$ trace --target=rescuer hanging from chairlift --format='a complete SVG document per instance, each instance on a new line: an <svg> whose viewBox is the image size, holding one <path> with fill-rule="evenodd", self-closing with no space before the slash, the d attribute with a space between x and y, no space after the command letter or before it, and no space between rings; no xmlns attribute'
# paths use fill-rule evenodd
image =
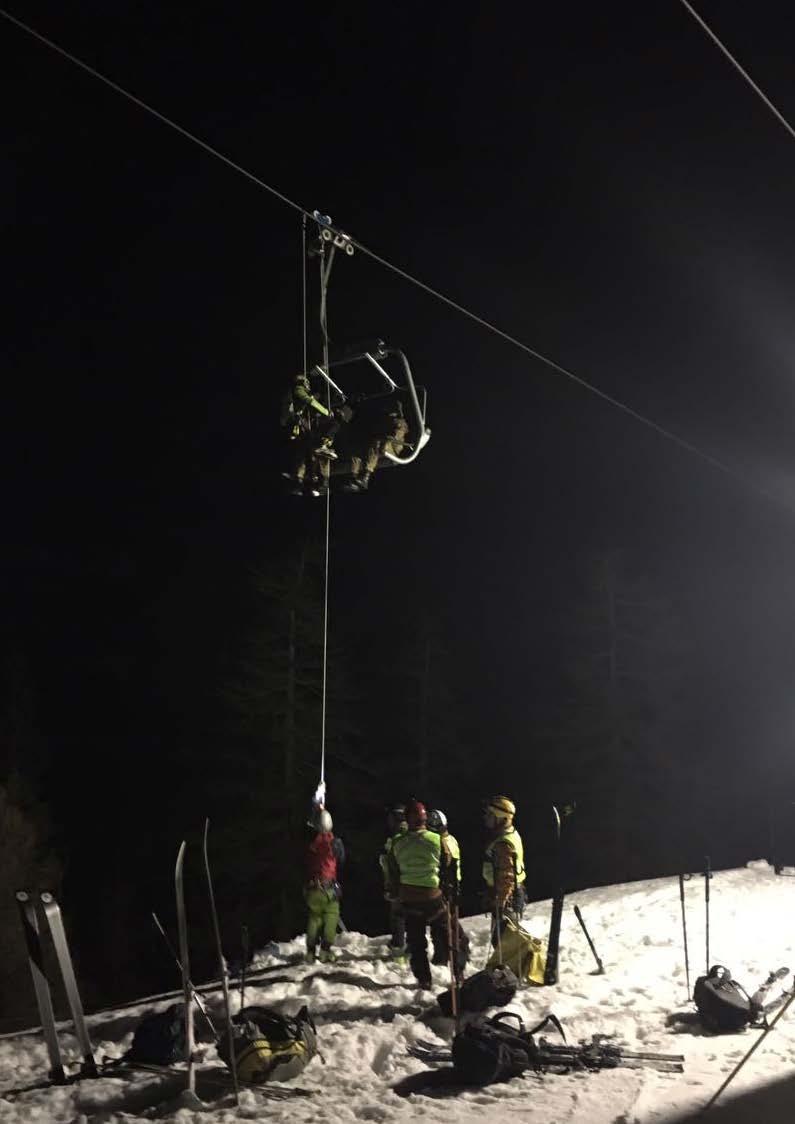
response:
<svg viewBox="0 0 795 1124"><path fill-rule="evenodd" d="M283 474L292 484L291 492L298 495L310 494L316 496L324 494L328 489L331 461L336 460L338 455L334 448L334 440L343 422L350 420L353 412L345 405L336 407L324 405L313 393L309 376L303 371L295 375L284 399L281 418L282 425L287 429L291 444L291 465Z"/></svg>

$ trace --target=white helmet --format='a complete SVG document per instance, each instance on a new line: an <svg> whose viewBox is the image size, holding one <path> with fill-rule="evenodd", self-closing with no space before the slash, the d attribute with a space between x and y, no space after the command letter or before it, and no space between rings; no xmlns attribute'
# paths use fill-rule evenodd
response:
<svg viewBox="0 0 795 1124"><path fill-rule="evenodd" d="M312 825L317 832L322 833L331 833L333 829L333 821L329 812L325 810L320 810L314 815Z"/></svg>
<svg viewBox="0 0 795 1124"><path fill-rule="evenodd" d="M444 832L447 828L447 819L445 813L438 809L433 809L428 813L427 822L427 826L429 830L439 833Z"/></svg>

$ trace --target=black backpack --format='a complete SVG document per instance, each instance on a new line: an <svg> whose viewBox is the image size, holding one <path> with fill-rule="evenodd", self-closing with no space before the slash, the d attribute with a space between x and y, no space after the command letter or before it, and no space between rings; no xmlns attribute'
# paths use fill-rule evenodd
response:
<svg viewBox="0 0 795 1124"><path fill-rule="evenodd" d="M482 1012L491 1007L501 1007L512 1001L518 988L518 981L512 970L506 966L479 971L464 981L459 991L459 1011ZM443 1014L452 1017L452 999L449 990L438 996L438 1002Z"/></svg>
<svg viewBox="0 0 795 1124"><path fill-rule="evenodd" d="M696 980L693 997L701 1021L705 1028L717 1032L730 1032L739 1030L757 1021L760 1014L759 1008L754 1006L743 988L733 979L729 970L721 965L713 965L706 976L701 976Z"/></svg>
<svg viewBox="0 0 795 1124"><path fill-rule="evenodd" d="M184 1008L183 1004L174 1004L165 1010L144 1016L135 1031L132 1044L124 1057L125 1061L159 1065L169 1065L185 1059L186 1050Z"/></svg>
<svg viewBox="0 0 795 1124"><path fill-rule="evenodd" d="M489 1019L479 1019L470 1024L454 1037L452 1047L452 1058L454 1067L467 1084L485 1085L508 1080L530 1068L539 1069L539 1051L532 1035L552 1022L566 1041L562 1028L555 1016L549 1015L531 1031L525 1031L520 1015L504 1012ZM516 1020L517 1028L507 1025L510 1020Z"/></svg>

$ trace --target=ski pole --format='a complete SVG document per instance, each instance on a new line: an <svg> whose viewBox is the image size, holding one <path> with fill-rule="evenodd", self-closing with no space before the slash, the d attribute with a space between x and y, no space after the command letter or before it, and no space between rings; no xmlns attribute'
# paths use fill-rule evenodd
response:
<svg viewBox="0 0 795 1124"><path fill-rule="evenodd" d="M491 921L485 959L483 965L484 970L493 953L495 945L494 942L495 937L496 915L491 917Z"/></svg>
<svg viewBox="0 0 795 1124"><path fill-rule="evenodd" d="M682 921L685 962L687 993L687 999L690 1000L689 960L686 921L684 883L689 876L679 873L679 885Z"/></svg>
<svg viewBox="0 0 795 1124"><path fill-rule="evenodd" d="M203 1001L192 982L188 981L192 997L198 1009L206 1021L211 1032L215 1040L219 1041L219 1036L214 1026ZM182 972L182 965L180 959L156 913L152 910L152 917L155 924L162 936L180 972Z"/></svg>
<svg viewBox="0 0 795 1124"><path fill-rule="evenodd" d="M457 968L455 952L453 946L453 929L451 911L451 904L447 900L446 907L447 941L448 947L448 960L451 978L451 984L450 989L452 1016L454 1020L456 1032L457 1032L459 1023L457 977Z"/></svg>
<svg viewBox="0 0 795 1124"><path fill-rule="evenodd" d="M582 929L588 943L591 951L597 963L597 974L604 974L604 968L602 962L598 956L593 942L588 931L581 913L579 906L575 904L574 909L575 914Z"/></svg>
<svg viewBox="0 0 795 1124"><path fill-rule="evenodd" d="M499 964L503 965L503 959L501 939L502 935L502 908L497 899L495 899L495 916L497 943L497 947Z"/></svg>
<svg viewBox="0 0 795 1124"><path fill-rule="evenodd" d="M710 931L710 880L712 876L709 856L705 856L705 869L704 873L705 885L705 917L706 921L705 928L706 954L706 973L709 974L710 964L710 955L709 951Z"/></svg>
<svg viewBox="0 0 795 1124"><path fill-rule="evenodd" d="M242 1009L245 1005L246 974L249 952L249 937L247 925L242 925L241 930L241 943L242 961L240 991L240 1008Z"/></svg>
<svg viewBox="0 0 795 1124"><path fill-rule="evenodd" d="M448 926L448 942L451 978L451 993L452 1009L456 1032L459 1030L460 1006L459 1000L460 972L459 964L460 960L458 908L458 867L457 860L453 859L451 863L449 873L449 894L447 914Z"/></svg>

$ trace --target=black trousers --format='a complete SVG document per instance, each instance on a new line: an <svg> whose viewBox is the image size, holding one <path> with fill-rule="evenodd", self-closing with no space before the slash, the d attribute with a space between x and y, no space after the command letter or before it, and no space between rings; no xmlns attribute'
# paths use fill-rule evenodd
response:
<svg viewBox="0 0 795 1124"><path fill-rule="evenodd" d="M434 951L434 962L448 964L450 953L448 934L448 912L444 898L405 905L406 933L411 969L418 982L426 987L430 985L431 975L428 957L426 929L429 925ZM454 959L454 969L460 979L468 960L469 942L462 926L458 923L453 935Z"/></svg>

